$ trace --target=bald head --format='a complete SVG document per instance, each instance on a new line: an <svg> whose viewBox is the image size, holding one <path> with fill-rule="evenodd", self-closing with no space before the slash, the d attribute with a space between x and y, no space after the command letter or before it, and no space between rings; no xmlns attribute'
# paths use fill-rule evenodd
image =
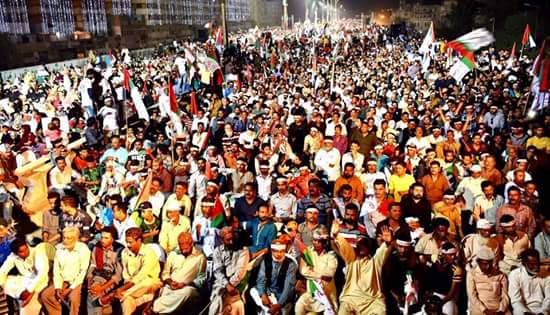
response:
<svg viewBox="0 0 550 315"><path fill-rule="evenodd" d="M187 232L183 232L179 234L178 239L178 244L180 251L182 255L187 256L192 253L193 245L193 241L191 233Z"/></svg>
<svg viewBox="0 0 550 315"><path fill-rule="evenodd" d="M66 249L68 249L72 250L75 246L79 238L80 232L78 228L74 226L70 226L63 229L63 245L64 245Z"/></svg>

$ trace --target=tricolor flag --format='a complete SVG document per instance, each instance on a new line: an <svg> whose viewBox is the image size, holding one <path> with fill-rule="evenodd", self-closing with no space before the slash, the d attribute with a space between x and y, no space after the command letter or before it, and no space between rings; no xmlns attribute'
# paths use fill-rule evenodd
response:
<svg viewBox="0 0 550 315"><path fill-rule="evenodd" d="M494 38L492 34L484 28L480 28L464 35L448 43L448 46L459 53L463 57L450 69L450 73L457 82L461 82L464 76L475 67L475 61L474 52L480 48L488 45L494 42Z"/></svg>
<svg viewBox="0 0 550 315"><path fill-rule="evenodd" d="M524 47L528 44L529 44L529 48L533 48L536 47L536 44L531 34L529 24L526 24L522 40L522 47Z"/></svg>
<svg viewBox="0 0 550 315"><path fill-rule="evenodd" d="M455 79L457 83L461 82L464 77L471 71L472 71L475 66L475 62L473 62L470 58L466 57L462 57L462 59L455 63L449 71L449 74Z"/></svg>
<svg viewBox="0 0 550 315"><path fill-rule="evenodd" d="M430 47L435 41L435 37L434 26L433 22L431 22L430 27L419 49L420 54L421 53L425 53L429 52L430 48Z"/></svg>
<svg viewBox="0 0 550 315"><path fill-rule="evenodd" d="M224 208L222 203L219 197L217 197L212 212L210 213L211 223L211 227L216 228L222 228L224 224L225 220L224 213Z"/></svg>

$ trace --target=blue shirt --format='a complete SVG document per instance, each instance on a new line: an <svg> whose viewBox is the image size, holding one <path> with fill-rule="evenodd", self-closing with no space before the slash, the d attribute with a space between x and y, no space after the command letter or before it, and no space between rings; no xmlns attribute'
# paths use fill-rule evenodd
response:
<svg viewBox="0 0 550 315"><path fill-rule="evenodd" d="M13 239L12 237L9 237L4 240L0 242L0 266L3 265L7 258L11 253L11 251L10 246Z"/></svg>
<svg viewBox="0 0 550 315"><path fill-rule="evenodd" d="M277 234L276 228L273 222L268 222L260 226L260 222L258 218L249 221L243 222L244 229L247 231L252 233L252 246L249 247L250 252L253 254L265 248L269 248L272 241L276 238Z"/></svg>
<svg viewBox="0 0 550 315"><path fill-rule="evenodd" d="M257 280L256 289L260 297L264 294L271 295L269 294L274 294L277 299L277 304L283 306L292 301L291 298L293 296L296 283L297 264L291 259L286 257L284 258L290 260L286 274L283 288L279 288L277 284L280 270L282 266L282 262L280 263L273 260L271 261L272 267L270 286L266 287L267 283L265 267L266 262L265 260L261 263Z"/></svg>

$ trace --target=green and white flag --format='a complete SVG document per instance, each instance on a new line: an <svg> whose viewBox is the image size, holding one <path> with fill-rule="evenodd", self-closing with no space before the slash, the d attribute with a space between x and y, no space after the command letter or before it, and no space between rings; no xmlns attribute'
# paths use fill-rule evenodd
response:
<svg viewBox="0 0 550 315"><path fill-rule="evenodd" d="M469 58L465 57L462 58L462 59L455 63L452 67L449 72L451 76L455 79L457 83L462 81L462 80L474 67L474 65Z"/></svg>

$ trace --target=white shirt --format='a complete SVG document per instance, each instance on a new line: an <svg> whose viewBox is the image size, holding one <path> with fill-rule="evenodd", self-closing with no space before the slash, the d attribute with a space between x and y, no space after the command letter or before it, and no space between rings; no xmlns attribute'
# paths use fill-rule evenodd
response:
<svg viewBox="0 0 550 315"><path fill-rule="evenodd" d="M269 200L271 195L271 190L273 179L274 178L270 175L266 176L264 176L260 175L256 176L256 181L258 185L258 196L264 200Z"/></svg>
<svg viewBox="0 0 550 315"><path fill-rule="evenodd" d="M370 195L374 194L374 181L378 179L382 179L386 182L386 186L388 185L388 181L384 173L382 172L377 172L373 173L365 173L360 176L360 179L363 184L364 190L366 195Z"/></svg>
<svg viewBox="0 0 550 315"><path fill-rule="evenodd" d="M317 152L315 156L315 165L327 175L329 181L336 181L340 174L340 153L335 147L331 151L327 151L324 147Z"/></svg>
<svg viewBox="0 0 550 315"><path fill-rule="evenodd" d="M508 291L514 315L522 315L526 312L549 314L550 306L550 277L542 278L538 276L530 276L524 266L521 267L511 271L508 278L509 282L509 289Z"/></svg>
<svg viewBox="0 0 550 315"><path fill-rule="evenodd" d="M431 147L431 145L427 137L422 137L419 139L416 137L412 137L414 138L410 138L407 142L406 145L414 144L416 147L419 153L420 154L426 153L425 152L425 150Z"/></svg>
<svg viewBox="0 0 550 315"><path fill-rule="evenodd" d="M82 284L87 273L91 253L86 244L81 242L77 242L74 248L71 250L66 249L62 243L58 245L54 260L53 273L53 281L55 289L61 289L64 281L68 282L70 284L70 288L73 289Z"/></svg>
<svg viewBox="0 0 550 315"><path fill-rule="evenodd" d="M127 215L126 219L122 222L118 220L114 219L113 224L118 233L118 237L117 242L125 246L126 246L126 239L125 234L128 229L133 227L137 227L137 225L134 220L130 215Z"/></svg>
<svg viewBox="0 0 550 315"><path fill-rule="evenodd" d="M352 152L348 152L343 155L341 164L343 169L346 163L352 163L355 167L355 175L359 177L361 175L365 157L362 153L357 152L356 157L356 159L353 158Z"/></svg>
<svg viewBox="0 0 550 315"><path fill-rule="evenodd" d="M3 287L7 294L17 299L24 290L38 294L40 292L47 286L48 280L49 264L44 245L42 244L34 248L30 248L30 254L26 259L22 259L14 253L10 254L0 269L0 286ZM21 283L15 283L17 279L9 279L8 273L15 267L17 270L19 275L25 279ZM11 295L8 288L12 287L18 293Z"/></svg>
<svg viewBox="0 0 550 315"><path fill-rule="evenodd" d="M118 129L119 128L117 120L117 110L111 107L104 106L99 110L98 115L99 116L103 119L103 129L109 131L113 131Z"/></svg>

